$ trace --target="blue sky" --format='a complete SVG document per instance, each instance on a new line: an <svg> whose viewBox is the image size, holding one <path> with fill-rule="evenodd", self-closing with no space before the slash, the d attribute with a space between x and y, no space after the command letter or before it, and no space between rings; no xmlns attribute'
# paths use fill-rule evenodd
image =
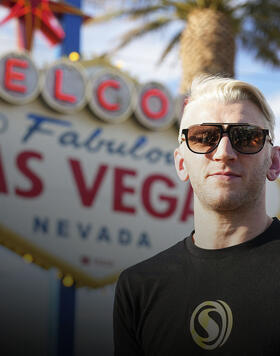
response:
<svg viewBox="0 0 280 356"><path fill-rule="evenodd" d="M158 65L157 61L163 48L166 43L166 39L172 35L183 23L178 22L173 26L169 27L168 31L159 33L155 35L148 35L134 42L120 51L112 57L113 63L121 64L122 68L138 79L142 83L152 80L159 81L168 86L174 95L178 94L181 72L181 66L178 56L178 51L173 51L162 65ZM236 78L247 81L255 85L262 91L269 101L276 116L277 121L276 142L280 145L280 68L276 69L255 60L252 54L238 47L235 64ZM88 59L109 49L117 43L119 38L127 29L131 28L136 24L123 20L115 20L109 23L94 25L92 24L83 26L81 33L81 52L84 58ZM34 48L32 56L38 66L42 67L54 61L59 55L59 48L51 47L39 32L35 37ZM1 27L0 36L0 54L4 54L8 51L17 49L17 30L16 21L11 21ZM93 16L101 10L85 3L84 11ZM5 8L0 8L0 20L4 17L7 12Z"/></svg>

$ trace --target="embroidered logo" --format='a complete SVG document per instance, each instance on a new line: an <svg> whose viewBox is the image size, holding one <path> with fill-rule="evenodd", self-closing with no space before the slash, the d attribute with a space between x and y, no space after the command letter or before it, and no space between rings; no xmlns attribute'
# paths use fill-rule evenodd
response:
<svg viewBox="0 0 280 356"><path fill-rule="evenodd" d="M197 306L192 314L190 322L190 330L193 340L202 348L208 350L212 350L223 345L227 340L231 332L233 323L233 319L231 309L224 301L218 300L216 301L206 301L202 303Z"/></svg>

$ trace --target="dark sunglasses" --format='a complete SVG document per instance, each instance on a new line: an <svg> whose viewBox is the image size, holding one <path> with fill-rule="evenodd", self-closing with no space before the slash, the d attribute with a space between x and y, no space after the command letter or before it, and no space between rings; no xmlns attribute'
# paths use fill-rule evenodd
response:
<svg viewBox="0 0 280 356"><path fill-rule="evenodd" d="M244 154L256 154L263 149L267 135L269 139L269 142L273 145L271 138L269 136L269 130L245 123L225 123L221 124L213 123L204 123L199 125L194 125L182 130L183 137L181 142L185 140L188 147L192 152L200 154L206 154L215 150L219 144L221 139L224 134L228 135L232 147L238 152ZM224 125L228 125L226 129L223 128Z"/></svg>

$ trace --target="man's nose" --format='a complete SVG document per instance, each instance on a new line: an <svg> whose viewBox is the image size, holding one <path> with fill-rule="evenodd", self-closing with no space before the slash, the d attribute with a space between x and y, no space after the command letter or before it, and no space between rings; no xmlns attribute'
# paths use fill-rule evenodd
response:
<svg viewBox="0 0 280 356"><path fill-rule="evenodd" d="M232 146L229 138L228 135L224 134L219 143L218 147L214 150L213 159L218 160L234 160L237 158L237 154L235 150L234 150Z"/></svg>

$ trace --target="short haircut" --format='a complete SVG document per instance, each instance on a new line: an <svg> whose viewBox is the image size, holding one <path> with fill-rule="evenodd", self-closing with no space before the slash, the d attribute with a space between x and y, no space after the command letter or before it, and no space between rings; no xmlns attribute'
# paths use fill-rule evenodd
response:
<svg viewBox="0 0 280 356"><path fill-rule="evenodd" d="M212 100L217 100L224 103L231 103L243 100L249 100L257 106L264 116L267 121L268 126L272 140L274 140L274 136L275 118L272 110L261 91L254 86L246 82L230 78L225 78L220 76L204 75L200 75L193 80L190 92L186 100L187 103L184 109L183 115L181 123L189 108L195 101ZM180 125L179 138L179 143L181 140L182 124Z"/></svg>

